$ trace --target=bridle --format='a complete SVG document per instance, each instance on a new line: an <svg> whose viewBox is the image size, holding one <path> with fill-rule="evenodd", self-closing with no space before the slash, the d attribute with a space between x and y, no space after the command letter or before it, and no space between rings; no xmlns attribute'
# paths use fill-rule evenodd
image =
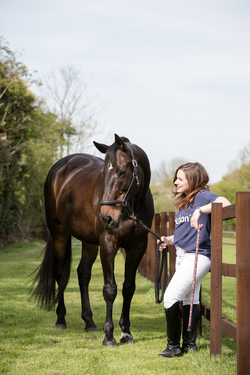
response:
<svg viewBox="0 0 250 375"><path fill-rule="evenodd" d="M136 194L139 190L140 183L139 179L138 170L138 164L135 158L134 159L134 154L132 149L128 144L127 146L130 152L132 160L133 173L129 188L128 189L123 200L102 200L100 203L101 206L106 205L122 205L128 212L130 217L134 218L133 205L128 202L128 197L133 185L134 181L136 181L137 189L137 190Z"/></svg>

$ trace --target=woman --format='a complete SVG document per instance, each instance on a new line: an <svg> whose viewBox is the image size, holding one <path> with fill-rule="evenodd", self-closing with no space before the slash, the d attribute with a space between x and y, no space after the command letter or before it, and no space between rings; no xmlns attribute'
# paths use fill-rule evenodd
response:
<svg viewBox="0 0 250 375"><path fill-rule="evenodd" d="M176 248L176 270L164 294L164 302L167 324L167 331L168 341L167 348L158 355L171 358L188 351L196 351L196 342L198 322L200 318L199 295L200 287L202 278L207 274L210 269L211 261L211 243L210 239L211 225L211 202L217 202L222 203L223 207L230 205L230 203L226 198L213 194L209 189L208 183L209 179L207 172L201 164L197 163L187 163L182 165L176 170L173 182L176 188L175 192L173 193L176 198L176 205L179 211L175 216L175 225L174 235L161 238L164 243L160 245L159 250L162 251L166 246L174 244ZM191 298L191 291L192 287L194 263L197 235L198 222L203 225L200 235L200 239L193 306L191 331L187 331ZM181 349L180 344L182 318L180 307L180 301L183 301L183 329L182 334L183 342Z"/></svg>

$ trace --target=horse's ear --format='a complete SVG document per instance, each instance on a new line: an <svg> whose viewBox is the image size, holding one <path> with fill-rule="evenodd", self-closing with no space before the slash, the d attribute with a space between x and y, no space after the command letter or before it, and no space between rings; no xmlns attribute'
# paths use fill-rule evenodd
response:
<svg viewBox="0 0 250 375"><path fill-rule="evenodd" d="M106 153L108 149L110 147L104 144L96 143L98 142L93 141L94 144L97 149L102 153L106 154Z"/></svg>
<svg viewBox="0 0 250 375"><path fill-rule="evenodd" d="M115 135L115 142L118 147L120 150L125 152L127 150L127 146L125 142L116 134Z"/></svg>

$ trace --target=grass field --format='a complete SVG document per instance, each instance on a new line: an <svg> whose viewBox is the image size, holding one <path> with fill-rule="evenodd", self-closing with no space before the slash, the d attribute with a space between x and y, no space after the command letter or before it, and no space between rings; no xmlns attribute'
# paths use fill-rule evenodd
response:
<svg viewBox="0 0 250 375"><path fill-rule="evenodd" d="M209 335L209 322L203 318L203 336L197 339L198 352L190 353L178 358L168 359L157 356L166 346L166 325L163 304L156 305L154 301L154 285L149 281L138 274L136 282L137 288L131 305L131 331L135 341L135 345L120 345L119 340L121 333L118 322L120 317L122 302L121 289L122 291L124 259L120 251L116 258L116 279L118 287L118 293L114 306L114 322L115 328L114 335L117 341L117 346L113 348L108 348L101 346L104 335L102 328L105 317L105 304L102 296L103 278L99 256L94 266L90 288L90 296L94 319L98 327L99 333L84 333L84 324L81 318L81 306L76 269L80 259L81 246L73 246L73 261L70 281L65 294L65 300L67 311L66 316L68 327L65 331L54 329L56 315L54 311L48 312L37 308L34 301L29 301L28 287L29 276L41 262L40 253L45 245L37 241L29 243L23 243L0 251L0 374L24 375L59 375L64 374L71 375L142 374L217 374L224 375L237 373L236 366L236 343L230 338L223 335L222 342L222 355L210 358ZM223 283L223 315L236 323L235 300L235 280L227 277ZM208 274L203 283L203 299L206 304L210 305L210 287ZM225 246L224 253L228 263L235 262L235 250L233 246Z"/></svg>

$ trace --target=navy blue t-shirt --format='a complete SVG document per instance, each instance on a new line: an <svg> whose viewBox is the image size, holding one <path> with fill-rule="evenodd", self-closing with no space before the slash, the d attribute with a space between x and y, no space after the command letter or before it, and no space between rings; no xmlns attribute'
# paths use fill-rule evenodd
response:
<svg viewBox="0 0 250 375"><path fill-rule="evenodd" d="M196 195L194 200L191 205L186 208L181 208L175 216L175 222L176 226L174 232L174 244L189 252L195 252L196 246L197 234L197 230L191 227L190 221L194 211L199 207L206 205L215 201L219 196L214 194L208 190L200 190ZM210 238L211 228L211 214L201 214L198 221L199 224L203 224L200 234L199 253L206 256L211 260L211 242Z"/></svg>

